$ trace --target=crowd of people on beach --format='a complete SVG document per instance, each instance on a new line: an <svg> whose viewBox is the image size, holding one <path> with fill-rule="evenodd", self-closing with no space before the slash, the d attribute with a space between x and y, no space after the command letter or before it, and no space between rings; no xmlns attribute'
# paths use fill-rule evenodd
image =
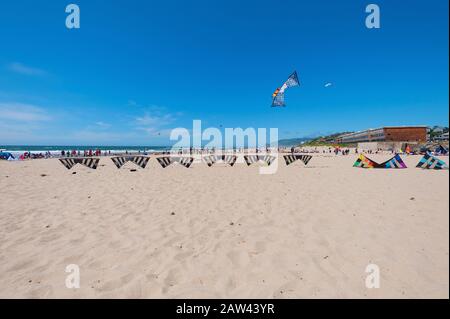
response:
<svg viewBox="0 0 450 319"><path fill-rule="evenodd" d="M87 157L98 156L102 156L102 152L100 149L96 149L94 150L91 149L87 150L82 150L84 151L76 150L70 150L72 151L66 150L68 151L62 150L61 153L61 157L82 157L80 156ZM103 155L106 156L111 154L111 152L104 151Z"/></svg>
<svg viewBox="0 0 450 319"><path fill-rule="evenodd" d="M98 148L94 149L77 149L56 151L50 152L50 151L35 153L27 151L20 155L17 155L17 159L21 160L32 159L57 158L88 157L98 156L131 155L170 155L174 154L181 155L201 155L234 154L268 154L272 153L289 154L330 154L346 156L351 154L391 154L400 153L412 155L428 153L438 155L448 155L448 150L440 145L435 151L427 149L423 151L414 151L408 148L405 151L392 149L384 150L380 148L376 149L345 148L337 146L305 147L307 146L289 147L242 148L227 149L223 148L208 147L194 148L195 147L186 148L168 149L155 151L141 150L102 150ZM6 160L9 157L14 158L11 153L3 153L11 155L1 157Z"/></svg>
<svg viewBox="0 0 450 319"><path fill-rule="evenodd" d="M350 149L348 148L344 149L339 147L333 147L335 148L330 147L326 148L321 148L321 150L320 150L316 147L313 149L307 149L303 148L299 149L300 148L291 147L290 152L292 154L296 153L317 154L321 154L319 153L326 154L330 154L334 153L336 155L349 155L350 153ZM358 154L358 149L355 149L355 153Z"/></svg>

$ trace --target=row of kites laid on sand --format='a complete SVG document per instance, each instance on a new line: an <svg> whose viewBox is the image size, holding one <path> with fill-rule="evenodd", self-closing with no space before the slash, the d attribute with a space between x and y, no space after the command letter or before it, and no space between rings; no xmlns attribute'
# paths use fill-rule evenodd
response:
<svg viewBox="0 0 450 319"><path fill-rule="evenodd" d="M401 169L408 168L398 153L393 157L385 162L379 163L361 154L352 167L382 169ZM131 162L144 169L150 160L150 156L119 156L110 158L118 169L122 168L127 162ZM101 158L64 158L58 160L69 170L76 165L80 164L93 169L97 168ZM426 169L433 169L437 170L448 169L448 165L443 161L429 154L425 154L415 167ZM193 157L164 156L156 158L161 167L166 168L175 162L187 168L191 166L194 161ZM203 157L203 161L210 167L216 163L221 162L233 167L237 160L237 155L211 155ZM245 155L244 160L248 166L260 162L270 165L276 160L276 156L272 155ZM306 166L314 156L310 155L294 154L282 155L287 166L297 161L302 161Z"/></svg>

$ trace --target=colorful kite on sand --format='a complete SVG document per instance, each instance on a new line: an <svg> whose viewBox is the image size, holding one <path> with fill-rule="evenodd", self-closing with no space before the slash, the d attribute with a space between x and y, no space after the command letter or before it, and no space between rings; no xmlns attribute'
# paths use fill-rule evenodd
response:
<svg viewBox="0 0 450 319"><path fill-rule="evenodd" d="M434 169L438 170L443 169L447 169L449 168L447 164L443 161L435 157L428 154L425 154L423 157L416 166L416 167L426 169Z"/></svg>
<svg viewBox="0 0 450 319"><path fill-rule="evenodd" d="M370 159L362 154L361 153L359 157L356 161L353 166L354 167L367 168L374 168L395 169L400 169L407 168L407 167L399 155L397 153L395 156L388 160L382 163L378 163Z"/></svg>

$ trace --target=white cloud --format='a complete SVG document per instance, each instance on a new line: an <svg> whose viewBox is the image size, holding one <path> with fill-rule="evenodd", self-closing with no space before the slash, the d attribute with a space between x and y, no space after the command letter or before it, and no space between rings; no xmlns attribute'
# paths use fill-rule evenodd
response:
<svg viewBox="0 0 450 319"><path fill-rule="evenodd" d="M136 118L136 122L138 126L152 126L159 127L167 125L171 123L176 120L172 114L158 115L154 115L150 113L146 113L144 116Z"/></svg>
<svg viewBox="0 0 450 319"><path fill-rule="evenodd" d="M146 107L144 114L135 118L133 123L136 129L146 132L148 135L157 136L167 136L170 131L167 127L168 126L176 121L181 115L181 113L171 113L167 111L167 108L155 105L150 106Z"/></svg>
<svg viewBox="0 0 450 319"><path fill-rule="evenodd" d="M17 62L13 62L15 63L11 63L8 65L8 69L16 73L26 75L37 76L41 76L47 74L47 72L41 69L24 65L24 64Z"/></svg>
<svg viewBox="0 0 450 319"><path fill-rule="evenodd" d="M99 121L95 123L96 126L103 129L107 129L108 128L112 126L108 123L102 122L103 121Z"/></svg>
<svg viewBox="0 0 450 319"><path fill-rule="evenodd" d="M15 103L0 103L0 119L5 120L23 122L34 122L47 121L51 119L51 118L44 109L31 104Z"/></svg>

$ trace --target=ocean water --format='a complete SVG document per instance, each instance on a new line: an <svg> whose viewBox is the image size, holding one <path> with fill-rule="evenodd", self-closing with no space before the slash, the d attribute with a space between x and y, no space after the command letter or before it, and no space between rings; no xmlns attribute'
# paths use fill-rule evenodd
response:
<svg viewBox="0 0 450 319"><path fill-rule="evenodd" d="M0 150L4 150L13 154L14 155L19 155L25 152L29 152L37 154L41 153L45 153L48 151L53 154L60 154L62 150L67 151L75 150L83 152L85 150L93 150L99 149L103 152L105 151L109 151L112 153L123 153L127 152L132 153L141 151L142 152L160 152L169 150L172 148L169 146L91 146L69 145L52 146L46 145L39 146L33 145L0 145Z"/></svg>

